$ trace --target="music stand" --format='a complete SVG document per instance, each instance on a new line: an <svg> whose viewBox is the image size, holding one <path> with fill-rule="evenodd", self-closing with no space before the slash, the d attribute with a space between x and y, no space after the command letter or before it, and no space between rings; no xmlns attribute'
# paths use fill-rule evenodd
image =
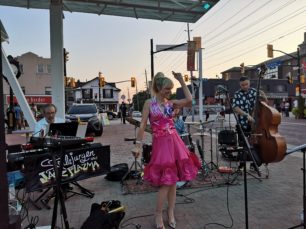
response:
<svg viewBox="0 0 306 229"><path fill-rule="evenodd" d="M306 170L305 163L305 158L306 148L306 144L305 144L294 148L288 151L287 151L286 155L288 155L295 152L300 151L302 151L303 155L303 168L301 169L303 172L303 221L299 224L295 226L288 228L291 229L292 229L300 227L306 228L306 221L305 223L306 214L305 210L306 206L306 179L305 168Z"/></svg>

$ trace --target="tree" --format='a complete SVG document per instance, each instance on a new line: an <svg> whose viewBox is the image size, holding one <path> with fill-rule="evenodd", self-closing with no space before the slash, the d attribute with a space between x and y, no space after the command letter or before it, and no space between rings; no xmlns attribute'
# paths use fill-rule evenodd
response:
<svg viewBox="0 0 306 229"><path fill-rule="evenodd" d="M132 102L134 105L134 110L137 110L139 107L139 111L142 111L143 109L144 104L146 100L150 98L150 94L146 91L141 91L139 92L133 96ZM138 99L137 97L138 95ZM139 105L138 103L139 101Z"/></svg>

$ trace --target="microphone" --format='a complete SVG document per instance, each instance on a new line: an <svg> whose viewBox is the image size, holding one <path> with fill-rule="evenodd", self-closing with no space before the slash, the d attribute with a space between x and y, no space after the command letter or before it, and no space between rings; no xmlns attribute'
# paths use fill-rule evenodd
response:
<svg viewBox="0 0 306 229"><path fill-rule="evenodd" d="M221 92L225 92L228 93L228 88L227 90L224 86L218 85L217 87L217 91Z"/></svg>

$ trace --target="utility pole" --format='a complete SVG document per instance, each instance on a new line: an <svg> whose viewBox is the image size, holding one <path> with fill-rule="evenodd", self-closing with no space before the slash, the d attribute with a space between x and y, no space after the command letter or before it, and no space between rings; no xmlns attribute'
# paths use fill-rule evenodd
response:
<svg viewBox="0 0 306 229"><path fill-rule="evenodd" d="M146 84L147 94L149 91L149 87L147 79L147 73L145 68L145 72Z"/></svg>
<svg viewBox="0 0 306 229"><path fill-rule="evenodd" d="M191 86L192 92L192 122L194 122L195 106L194 102L195 98L195 93L193 81L193 71L190 71ZM188 41L190 41L190 34L189 23L187 23L187 27Z"/></svg>

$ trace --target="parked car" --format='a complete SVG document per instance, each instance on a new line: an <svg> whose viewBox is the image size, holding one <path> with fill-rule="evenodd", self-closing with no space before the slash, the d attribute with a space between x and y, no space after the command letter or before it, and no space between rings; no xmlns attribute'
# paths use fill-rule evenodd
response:
<svg viewBox="0 0 306 229"><path fill-rule="evenodd" d="M73 122L77 121L88 122L88 124L86 134L87 135L94 133L97 136L101 136L103 132L103 128L102 121L99 114L98 110L95 104L73 104L69 109L66 115L66 119L71 121Z"/></svg>
<svg viewBox="0 0 306 229"><path fill-rule="evenodd" d="M106 111L105 114L106 112L109 120L114 120L112 119L118 118L118 113L111 111Z"/></svg>
<svg viewBox="0 0 306 229"><path fill-rule="evenodd" d="M132 117L142 117L142 113L139 111L133 111L132 113Z"/></svg>

